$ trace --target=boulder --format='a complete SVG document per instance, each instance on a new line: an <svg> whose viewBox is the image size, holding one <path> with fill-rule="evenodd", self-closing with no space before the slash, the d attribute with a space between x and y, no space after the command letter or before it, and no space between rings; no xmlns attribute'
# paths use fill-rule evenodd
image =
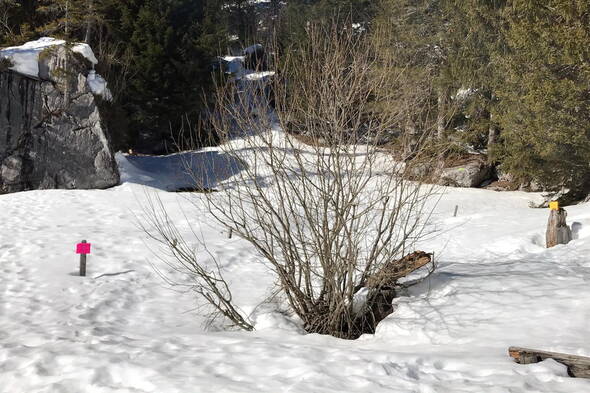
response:
<svg viewBox="0 0 590 393"><path fill-rule="evenodd" d="M40 50L35 59L38 63L33 65L20 61L24 57L29 63L32 57L29 52L25 58L20 51L14 58L17 63L15 67L0 73L0 193L52 188L67 189L83 189L106 188L119 184L119 172L98 107L99 96L94 94L87 78L90 73L93 62L83 53L68 56L67 65L64 59L67 52L62 44Z"/></svg>
<svg viewBox="0 0 590 393"><path fill-rule="evenodd" d="M441 185L459 187L477 187L493 176L493 169L484 159L477 157L476 157L465 160L462 164L442 169L439 182Z"/></svg>
<svg viewBox="0 0 590 393"><path fill-rule="evenodd" d="M266 71L268 68L267 64L265 51L264 47L260 44L255 44L244 49L243 53L244 57L244 68L255 71Z"/></svg>

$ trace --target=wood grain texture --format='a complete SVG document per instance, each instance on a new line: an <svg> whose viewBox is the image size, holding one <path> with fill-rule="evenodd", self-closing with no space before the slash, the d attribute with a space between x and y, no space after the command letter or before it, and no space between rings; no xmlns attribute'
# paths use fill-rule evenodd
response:
<svg viewBox="0 0 590 393"><path fill-rule="evenodd" d="M527 364L536 363L550 358L568 367L568 373L570 376L584 378L590 378L590 357L553 352L517 347L510 347L508 351L510 356L517 362L521 364Z"/></svg>
<svg viewBox="0 0 590 393"><path fill-rule="evenodd" d="M564 209L560 208L559 210L551 210L548 222L546 234L546 244L547 248L553 247L559 244L565 244L569 243L572 239L572 234L570 229L567 225L566 221L567 213Z"/></svg>

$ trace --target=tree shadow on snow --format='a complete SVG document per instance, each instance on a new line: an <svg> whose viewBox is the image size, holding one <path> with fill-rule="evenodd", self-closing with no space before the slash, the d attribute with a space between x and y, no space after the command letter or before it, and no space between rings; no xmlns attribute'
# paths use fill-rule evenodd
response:
<svg viewBox="0 0 590 393"><path fill-rule="evenodd" d="M194 189L210 190L223 181L230 178L246 168L246 164L238 159L217 151L201 151L197 152L185 152L164 156L128 156L118 155L117 159L121 170L121 182L139 184L167 191Z"/></svg>

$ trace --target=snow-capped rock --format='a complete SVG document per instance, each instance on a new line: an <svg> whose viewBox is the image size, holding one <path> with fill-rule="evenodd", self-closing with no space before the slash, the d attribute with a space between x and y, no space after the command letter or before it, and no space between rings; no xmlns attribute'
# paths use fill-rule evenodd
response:
<svg viewBox="0 0 590 393"><path fill-rule="evenodd" d="M86 44L73 45L72 51L81 55L66 57L65 43L60 40L44 38L21 46L0 50L0 56L9 59L12 65L7 71L0 73L0 193L37 189L59 188L74 189L106 188L119 183L119 173L96 101L97 95L107 100L112 98L104 80L92 70L97 61L91 50Z"/></svg>

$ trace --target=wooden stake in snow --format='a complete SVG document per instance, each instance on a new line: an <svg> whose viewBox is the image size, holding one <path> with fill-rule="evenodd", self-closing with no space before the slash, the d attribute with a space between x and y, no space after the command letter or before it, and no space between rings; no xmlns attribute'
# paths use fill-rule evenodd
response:
<svg viewBox="0 0 590 393"><path fill-rule="evenodd" d="M80 264L79 266L80 276L86 276L86 255L91 253L90 252L91 248L91 244L86 241L87 240L82 240L82 242L78 244L77 245L76 249L76 253L80 255Z"/></svg>
<svg viewBox="0 0 590 393"><path fill-rule="evenodd" d="M567 366L569 375L575 377L590 378L590 357L543 351L518 347L510 347L508 351L510 356L517 362L521 364L527 364L536 363L544 360L550 358Z"/></svg>
<svg viewBox="0 0 590 393"><path fill-rule="evenodd" d="M567 212L562 208L560 208L557 202L551 202L550 207L550 214L546 234L546 245L548 249L559 244L568 244L572 239L572 234L570 229L566 222Z"/></svg>
<svg viewBox="0 0 590 393"><path fill-rule="evenodd" d="M458 212L458 207L460 206L456 205L454 210L454 214L453 217L456 217Z"/></svg>

